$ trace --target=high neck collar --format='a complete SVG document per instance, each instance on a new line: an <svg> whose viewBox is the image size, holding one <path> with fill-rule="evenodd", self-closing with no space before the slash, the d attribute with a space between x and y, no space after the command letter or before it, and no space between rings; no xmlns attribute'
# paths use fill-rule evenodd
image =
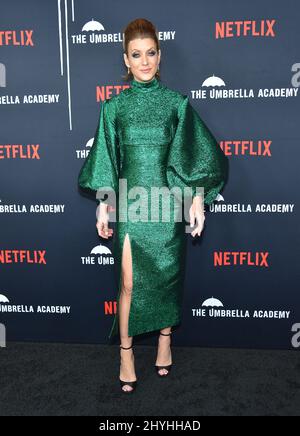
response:
<svg viewBox="0 0 300 436"><path fill-rule="evenodd" d="M152 80L145 82L140 82L134 79L132 79L131 84L131 86L134 90L139 91L144 91L142 92L153 90L158 88L160 84L158 79L157 79L155 75Z"/></svg>

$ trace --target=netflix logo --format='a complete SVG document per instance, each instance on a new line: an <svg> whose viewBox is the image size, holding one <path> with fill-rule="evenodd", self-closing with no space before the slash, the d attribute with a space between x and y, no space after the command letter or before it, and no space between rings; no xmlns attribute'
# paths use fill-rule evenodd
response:
<svg viewBox="0 0 300 436"><path fill-rule="evenodd" d="M45 257L46 253L46 250L21 250L15 249L17 250L0 250L0 264L14 264L18 263L35 264L41 264L46 265L46 261Z"/></svg>
<svg viewBox="0 0 300 436"><path fill-rule="evenodd" d="M272 140L260 140L256 141L250 140L226 140L220 142L220 146L223 151L225 155L230 156L234 155L235 156L241 155L242 156L255 156L270 157L272 156L270 146L271 148Z"/></svg>
<svg viewBox="0 0 300 436"><path fill-rule="evenodd" d="M97 85L96 88L96 100L97 102L101 102L105 100L110 99L112 96L120 94L123 90L128 88L131 86L127 85Z"/></svg>
<svg viewBox="0 0 300 436"><path fill-rule="evenodd" d="M32 40L33 34L33 30L0 30L0 46L34 46L33 39Z"/></svg>
<svg viewBox="0 0 300 436"><path fill-rule="evenodd" d="M265 267L265 268L269 267L268 258L270 252L241 252L235 251L237 252L214 252L213 256L213 260L214 266L248 266Z"/></svg>
<svg viewBox="0 0 300 436"><path fill-rule="evenodd" d="M215 29L215 38L220 39L236 37L246 37L250 36L255 37L275 37L274 27L276 20L248 20L242 21L230 21L216 22Z"/></svg>
<svg viewBox="0 0 300 436"><path fill-rule="evenodd" d="M21 145L17 144L9 144L1 145L0 143L0 159L40 159L39 150L40 145L38 144L34 145L34 144Z"/></svg>

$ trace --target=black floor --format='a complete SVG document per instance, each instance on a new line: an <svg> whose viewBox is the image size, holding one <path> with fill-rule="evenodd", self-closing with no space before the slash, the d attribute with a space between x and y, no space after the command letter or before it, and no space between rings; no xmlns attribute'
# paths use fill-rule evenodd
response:
<svg viewBox="0 0 300 436"><path fill-rule="evenodd" d="M1 371L0 386L0 416L17 415L125 416L210 416L289 415L300 416L300 365L299 352L291 351L279 351L223 349L212 349L172 347L174 364L169 378L161 379L154 372L156 349L151 346L135 346L136 373L139 380L136 392L132 395L122 394L118 381L119 361L119 346L19 343L8 343L6 348L0 348Z"/></svg>

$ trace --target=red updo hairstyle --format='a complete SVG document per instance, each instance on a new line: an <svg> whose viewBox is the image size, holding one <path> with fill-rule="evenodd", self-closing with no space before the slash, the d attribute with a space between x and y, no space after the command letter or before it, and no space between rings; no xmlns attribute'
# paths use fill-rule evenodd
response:
<svg viewBox="0 0 300 436"><path fill-rule="evenodd" d="M155 26L151 22L146 19L142 18L137 18L129 23L126 27L123 32L123 48L124 52L128 57L128 48L129 42L137 38L152 38L154 41L156 46L156 50L159 51L160 47L158 36ZM131 72L128 73L122 78L126 81L132 80L133 76ZM155 75L159 80L160 74L159 69Z"/></svg>

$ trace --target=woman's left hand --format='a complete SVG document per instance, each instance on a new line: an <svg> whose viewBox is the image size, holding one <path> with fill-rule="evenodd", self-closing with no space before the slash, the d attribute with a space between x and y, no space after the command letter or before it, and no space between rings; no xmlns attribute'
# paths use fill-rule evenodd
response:
<svg viewBox="0 0 300 436"><path fill-rule="evenodd" d="M191 206L189 211L190 219L190 225L192 228L195 224L195 218L197 221L197 227L190 234L194 237L197 233L199 237L204 227L205 216L205 212L203 203L201 197L197 196L193 197L193 202Z"/></svg>

